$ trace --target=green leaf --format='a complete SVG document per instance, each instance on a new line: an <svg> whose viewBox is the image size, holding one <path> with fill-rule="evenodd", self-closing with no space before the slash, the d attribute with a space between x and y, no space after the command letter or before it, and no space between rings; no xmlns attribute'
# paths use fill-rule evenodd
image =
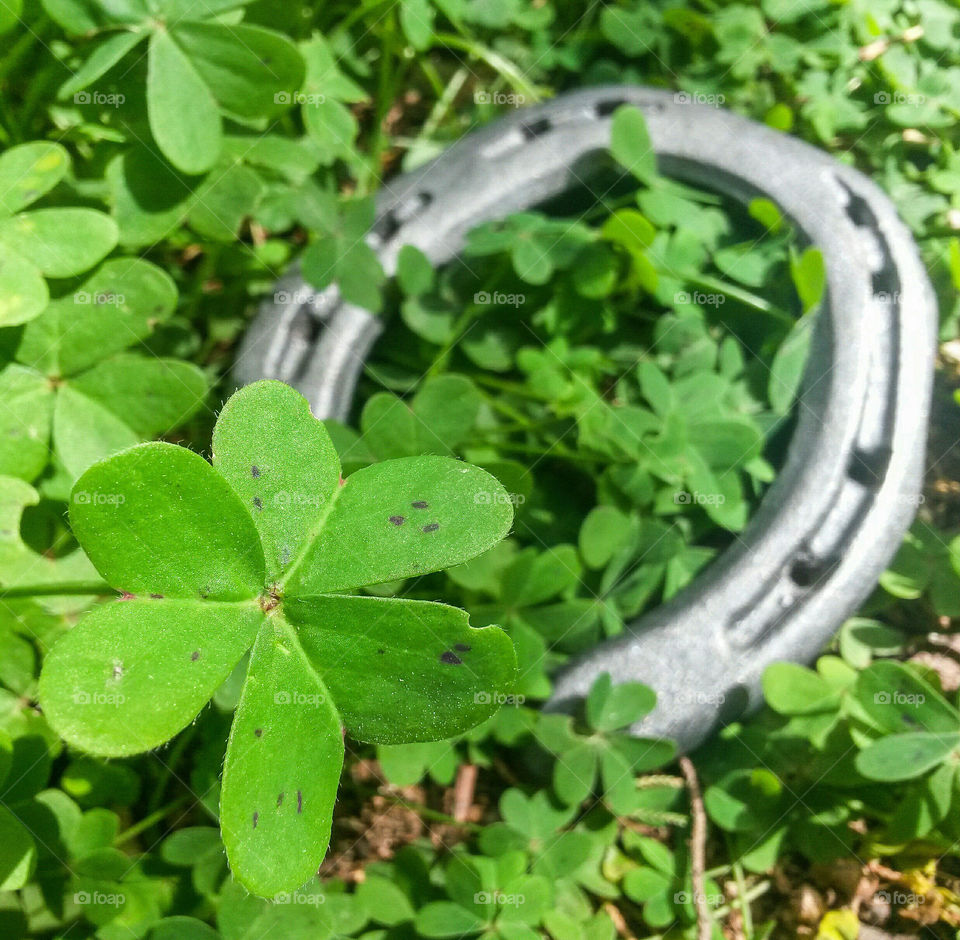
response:
<svg viewBox="0 0 960 940"><path fill-rule="evenodd" d="M282 34L257 26L246 24L225 25L214 22L180 21L170 27L170 34L215 100L226 113L246 120L278 114L287 109L303 82L304 65L296 46Z"/></svg>
<svg viewBox="0 0 960 940"><path fill-rule="evenodd" d="M107 757L139 753L163 744L193 720L253 642L264 615L256 603L243 605L166 599L108 601L90 612L56 644L45 660L38 693L47 719L58 733L73 745Z"/></svg>
<svg viewBox="0 0 960 940"><path fill-rule="evenodd" d="M178 915L171 917L165 918L157 923L152 927L148 936L148 940L220 940L219 934L204 922L192 917Z"/></svg>
<svg viewBox="0 0 960 940"><path fill-rule="evenodd" d="M260 176L250 168L237 163L226 164L218 163L204 181L197 187L188 219L190 225L195 231L209 239L225 242L235 242L244 220L253 214L264 191L264 185Z"/></svg>
<svg viewBox="0 0 960 940"><path fill-rule="evenodd" d="M58 89L58 97L62 100L70 97L82 89L87 87L106 73L147 36L146 31L126 31L112 34L100 43L66 82Z"/></svg>
<svg viewBox="0 0 960 940"><path fill-rule="evenodd" d="M798 256L792 255L790 261L790 271L801 302L802 310L805 315L820 303L826 284L826 274L824 261L821 252L815 248L811 247L806 249Z"/></svg>
<svg viewBox="0 0 960 940"><path fill-rule="evenodd" d="M704 794L704 805L711 819L722 828L731 832L753 831L763 833L781 817L783 808L783 786L774 773L765 769L731 771L721 781L707 788Z"/></svg>
<svg viewBox="0 0 960 940"><path fill-rule="evenodd" d="M410 297L418 297L430 291L433 287L435 278L433 268L429 260L419 249L412 245L406 244L400 248L397 258L397 279L404 294Z"/></svg>
<svg viewBox="0 0 960 940"><path fill-rule="evenodd" d="M359 740L384 744L439 740L463 733L492 715L513 691L517 665L509 637L497 627L470 628L466 611L436 603L391 598L320 596L300 599L288 598L283 605L287 616L297 629L307 657L330 690L349 732Z"/></svg>
<svg viewBox="0 0 960 940"><path fill-rule="evenodd" d="M233 395L221 411L213 435L213 466L227 481L252 515L263 544L269 580L277 578L298 554L313 530L321 521L328 503L339 488L340 464L327 431L311 414L308 402L295 390L281 382L263 381L245 387Z"/></svg>
<svg viewBox="0 0 960 940"><path fill-rule="evenodd" d="M877 661L859 675L854 691L857 702L875 724L887 732L894 733L922 731L949 735L960 727L960 713L938 693L935 688L904 664L891 661Z"/></svg>
<svg viewBox="0 0 960 940"><path fill-rule="evenodd" d="M326 688L306 658L292 629L276 616L265 623L253 649L245 688L230 733L221 794L221 827L228 858L236 878L248 889L266 897L298 888L314 876L327 849L344 751L340 721Z"/></svg>
<svg viewBox="0 0 960 940"><path fill-rule="evenodd" d="M94 569L84 552L77 550L58 559L39 554L24 544L21 534L21 518L25 508L39 503L39 494L27 483L11 477L0 477L0 585L11 587L24 584L40 585L91 580L95 577ZM49 598L42 603L49 609L73 610L80 606L74 598ZM89 602L85 600L80 603L85 606Z"/></svg>
<svg viewBox="0 0 960 940"><path fill-rule="evenodd" d="M10 364L0 372L0 399L5 407L0 410L0 474L19 477L29 482L47 465L54 400L54 392L46 378L39 373L15 364Z"/></svg>
<svg viewBox="0 0 960 940"><path fill-rule="evenodd" d="M465 908L454 902L441 900L428 903L418 911L414 923L417 934L430 938L454 938L478 933L484 928L485 920L472 911Z"/></svg>
<svg viewBox="0 0 960 940"><path fill-rule="evenodd" d="M222 124L216 100L194 65L165 29L157 29L150 38L146 96L150 129L159 148L176 168L187 174L199 174L211 169L219 155L222 143ZM190 107L184 107L184 102L190 102Z"/></svg>
<svg viewBox="0 0 960 940"><path fill-rule="evenodd" d="M370 874L357 886L356 895L374 922L391 926L413 919L414 909L408 897L395 882L385 877Z"/></svg>
<svg viewBox="0 0 960 940"><path fill-rule="evenodd" d="M639 682L625 682L614 685L609 674L604 672L594 683L586 699L586 711L587 721L594 730L600 732L610 732L632 724L654 709L656 702L656 695L653 690Z"/></svg>
<svg viewBox="0 0 960 940"><path fill-rule="evenodd" d="M627 543L632 529L630 518L615 507L608 505L600 505L593 508L583 521L579 534L579 548L585 564L590 568L599 569L604 567L616 553Z"/></svg>
<svg viewBox="0 0 960 940"><path fill-rule="evenodd" d="M640 181L648 183L657 177L657 166L656 157L642 112L637 108L623 104L613 115L610 150L614 158Z"/></svg>
<svg viewBox="0 0 960 940"><path fill-rule="evenodd" d="M467 438L475 423L481 406L481 398L474 383L463 376L449 374L427 379L409 403L387 392L371 396L365 404L360 420L364 443L379 460L428 453L450 455L460 442Z"/></svg>
<svg viewBox="0 0 960 940"><path fill-rule="evenodd" d="M4 256L0 261L0 327L13 326L28 322L38 316L47 305L49 297L47 286L38 268L31 262L12 251L5 251Z"/></svg>
<svg viewBox="0 0 960 940"><path fill-rule="evenodd" d="M447 457L425 456L391 460L365 468L351 475L332 498L316 535L287 571L286 582L288 593L300 595L321 594L410 577L450 567L476 556L506 536L514 516L505 490L493 477L479 469Z"/></svg>
<svg viewBox="0 0 960 940"><path fill-rule="evenodd" d="M77 391L70 384L64 384L57 391L53 422L53 440L56 453L64 467L74 479L95 462L141 442L139 436L115 414L98 402Z"/></svg>
<svg viewBox="0 0 960 940"><path fill-rule="evenodd" d="M933 734L926 732L909 732L880 738L858 753L856 760L857 770L864 776L877 781L890 782L912 779L922 775L945 760L960 746L960 732L941 733Z"/></svg>
<svg viewBox="0 0 960 940"><path fill-rule="evenodd" d="M446 741L405 743L400 745L379 745L376 750L377 758L386 779L395 786L413 786L427 776L442 786L448 786L453 782L459 762L458 754L450 742Z"/></svg>
<svg viewBox="0 0 960 940"><path fill-rule="evenodd" d="M151 245L160 241L177 227L190 209L197 180L186 178L167 163L153 146L133 146L111 161L106 170L106 178L111 190L113 205L113 215L119 227L121 245L132 246Z"/></svg>
<svg viewBox="0 0 960 940"><path fill-rule="evenodd" d="M47 277L63 278L81 274L103 259L117 245L118 231L115 222L106 214L87 208L70 207L62 208L37 209L0 221L0 246L28 258Z"/></svg>
<svg viewBox="0 0 960 940"><path fill-rule="evenodd" d="M0 806L0 891L15 891L25 886L31 878L36 860L36 848L33 839L27 830L12 812L4 806Z"/></svg>
<svg viewBox="0 0 960 940"><path fill-rule="evenodd" d="M17 353L18 361L57 377L72 375L148 336L154 325L169 318L176 304L177 292L172 279L157 266L137 258L109 259L84 281L76 291L52 302L43 314L25 328Z"/></svg>
<svg viewBox="0 0 960 940"><path fill-rule="evenodd" d="M180 598L209 598L226 601L257 597L264 585L264 559L257 532L250 515L228 484L202 457L182 447L164 443L150 443L131 448L88 469L75 484L71 497L70 522L75 534L98 569L110 585L130 593L157 593Z"/></svg>
<svg viewBox="0 0 960 940"><path fill-rule="evenodd" d="M400 24L405 36L415 49L422 52L429 47L433 38L433 27L435 11L429 0L402 0L400 7Z"/></svg>
<svg viewBox="0 0 960 940"><path fill-rule="evenodd" d="M798 319L778 348L772 363L768 383L768 395L775 414L786 415L792 407L800 388L811 345L816 318L816 311L812 311Z"/></svg>
<svg viewBox="0 0 960 940"><path fill-rule="evenodd" d="M764 695L769 706L776 712L786 715L802 715L835 710L839 704L839 692L817 673L809 669L794 663L774 663L765 670L762 681Z"/></svg>
<svg viewBox="0 0 960 940"><path fill-rule="evenodd" d="M0 216L10 215L29 205L50 190L62 179L69 169L70 161L67 151L59 144L42 141L35 141L11 147L0 156Z"/></svg>
<svg viewBox="0 0 960 940"><path fill-rule="evenodd" d="M142 440L180 426L197 412L206 397L208 384L202 370L193 364L176 359L152 358L128 353L115 356L100 363L65 384L92 400L98 402L120 417Z"/></svg>
<svg viewBox="0 0 960 940"><path fill-rule="evenodd" d="M0 35L7 33L16 26L19 21L23 11L23 0L6 0L3 6L0 10Z"/></svg>

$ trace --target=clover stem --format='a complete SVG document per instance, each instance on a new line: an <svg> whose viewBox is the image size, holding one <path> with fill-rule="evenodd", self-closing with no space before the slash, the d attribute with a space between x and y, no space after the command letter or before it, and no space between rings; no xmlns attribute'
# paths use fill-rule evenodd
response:
<svg viewBox="0 0 960 940"><path fill-rule="evenodd" d="M60 582L49 584L19 585L0 589L0 598L5 599L26 598L48 596L75 596L88 595L105 596L120 593L104 582Z"/></svg>
<svg viewBox="0 0 960 940"><path fill-rule="evenodd" d="M173 810L178 808L190 799L189 795L182 795L149 815L117 835L112 844L116 847L134 838L160 821Z"/></svg>
<svg viewBox="0 0 960 940"><path fill-rule="evenodd" d="M283 592L279 585L274 584L259 597L259 604L264 613L269 613L279 606L283 596Z"/></svg>

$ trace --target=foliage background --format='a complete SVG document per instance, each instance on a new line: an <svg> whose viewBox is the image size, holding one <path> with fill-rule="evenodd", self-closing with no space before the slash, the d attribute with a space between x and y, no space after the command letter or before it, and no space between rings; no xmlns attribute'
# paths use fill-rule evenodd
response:
<svg viewBox="0 0 960 940"><path fill-rule="evenodd" d="M956 343L960 274L959 9L944 0L582 3L509 0L362 0L356 4L1 0L0 345L3 601L0 611L0 932L3 936L201 938L547 935L562 940L696 935L687 797L664 744L632 745L618 730L653 704L636 688L614 702L600 688L582 723L552 719L516 702L459 742L351 751L331 850L319 882L273 905L244 896L227 875L216 825L218 779L235 686L166 750L110 763L63 751L34 705L40 658L89 598L13 598L18 589L88 577L63 519L69 483L97 455L157 435L203 448L228 383L233 350L256 302L296 256L317 288L335 280L344 295L389 317L390 339L366 376L356 433L340 429L340 450L358 465L404 446L375 419L418 386L413 425L455 453L496 465L525 497L514 542L482 566L394 590L455 601L510 628L527 667L521 694L534 702L549 690L545 669L681 587L742 524L781 455L790 415L768 378L796 318L817 299L817 269L760 205L751 214L653 180L571 224L532 215L475 235L471 269L430 273L409 253L398 284L387 283L361 238L371 219L370 196L388 175L420 163L500 111L583 85L622 81L663 86L799 135L870 174L892 197L915 235L939 295L943 338L929 478L920 520L875 595L813 671L783 666L767 677L768 710L694 755L710 823L707 890L714 936L853 936L858 921L952 937L960 924L953 745L903 780L903 715L947 735L960 682L953 631L958 608ZM616 397L653 436L690 420L676 411L694 382L723 391L724 419L763 444L763 457L722 477L739 481L725 506L677 504L677 491L715 490L684 477L668 448L628 480L640 457L586 418L591 403L608 400L611 375L620 379ZM26 143L49 162L29 188L13 160ZM517 307L471 305L477 289L526 297L517 330ZM893 689L913 698L912 710L872 711L874 696ZM696 290L725 296L722 306L677 298ZM441 422L454 387L462 407L453 424ZM676 346L663 343L664 323L682 326ZM31 221L19 212L82 212ZM551 624L580 623L558 643ZM520 485L546 452L553 462Z"/></svg>

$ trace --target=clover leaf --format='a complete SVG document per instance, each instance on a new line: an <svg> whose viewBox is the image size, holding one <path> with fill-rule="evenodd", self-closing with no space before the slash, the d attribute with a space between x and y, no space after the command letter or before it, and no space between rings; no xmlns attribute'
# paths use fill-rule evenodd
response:
<svg viewBox="0 0 960 940"><path fill-rule="evenodd" d="M81 274L103 259L117 245L118 233L116 225L105 213L83 207L42 208L21 212L55 186L69 170L69 156L62 146L51 143L35 141L11 148L0 156L0 278L0 327L24 324L41 313L50 299L45 277L64 278Z"/></svg>
<svg viewBox="0 0 960 940"><path fill-rule="evenodd" d="M36 552L24 542L21 536L21 518L26 507L39 503L40 496L33 487L19 479L2 476L0 480L0 586L5 588L28 584L37 586L88 581L94 577L94 568L82 551L75 550L59 558L50 558ZM80 608L75 597L53 596L43 599L43 606L51 610L74 610Z"/></svg>
<svg viewBox="0 0 960 940"><path fill-rule="evenodd" d="M190 450L161 442L135 446L88 468L74 487L70 516L73 531L99 572L124 598L95 608L53 648L43 667L39 695L49 722L68 742L92 753L117 757L158 747L190 723L252 646L248 671L228 743L221 797L221 829L234 875L251 891L266 896L297 888L314 875L326 849L344 752L343 731L377 744L437 740L460 733L490 716L514 682L516 666L509 638L497 627L470 628L465 613L442 604L347 594L366 585L420 575L466 561L498 542L512 525L512 510L500 483L483 471L446 456L410 457L373 465L342 479L333 444L301 395L281 382L264 381L242 388L225 404L214 432L212 465Z"/></svg>
<svg viewBox="0 0 960 940"><path fill-rule="evenodd" d="M186 174L201 174L213 168L223 147L223 118L249 123L275 116L287 109L297 94L304 79L304 63L294 43L280 32L222 18L222 14L244 5L248 0L225 0L199 5L181 0L161 0L153 5L130 2L94 5L68 0L45 0L46 12L70 33L107 36L97 43L83 65L60 89L61 98L74 95L99 79L144 40L148 40L146 102L149 127L157 146L174 167Z"/></svg>
<svg viewBox="0 0 960 940"><path fill-rule="evenodd" d="M148 358L123 350L147 336L174 312L177 295L173 282L161 269L137 257L109 259L72 291L50 301L45 310L14 336L16 360L0 371L0 393L18 404L0 413L0 472L32 482L49 462L51 448L71 480L95 461L182 424L198 409L207 394L208 382L199 366L171 358Z"/></svg>
<svg viewBox="0 0 960 940"><path fill-rule="evenodd" d="M636 775L668 763L676 751L672 742L630 736L624 729L637 722L654 708L656 699L652 690L638 682L626 682L614 685L609 675L604 672L595 681L585 701L585 728L578 727L569 716L555 714L543 715L540 726L540 742L547 751L557 756L553 777L554 792L564 805L577 805L591 795L598 781L605 799L616 813L630 813L636 804Z"/></svg>

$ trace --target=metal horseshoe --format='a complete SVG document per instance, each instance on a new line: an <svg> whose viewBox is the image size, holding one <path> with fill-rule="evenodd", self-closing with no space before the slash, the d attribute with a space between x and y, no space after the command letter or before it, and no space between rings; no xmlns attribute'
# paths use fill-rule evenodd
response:
<svg viewBox="0 0 960 940"><path fill-rule="evenodd" d="M684 751L697 746L716 728L761 704L761 674L772 661L809 662L869 593L909 527L920 493L936 343L936 300L911 235L882 191L866 177L810 145L747 119L661 90L619 85L575 92L507 116L463 138L431 163L395 179L377 197L377 222L369 238L388 274L394 273L399 247L412 243L437 266L456 256L468 231L481 222L543 203L571 189L608 146L612 113L625 102L639 107L645 116L661 173L745 200L761 195L771 198L826 260L827 286L798 405L798 422L784 466L744 532L695 581L669 602L631 623L624 633L575 658L557 677L548 710L571 710L603 671L617 681L642 680L658 692L657 709L631 729L636 735L672 737ZM277 284L295 303L264 302L244 339L234 373L240 384L267 377L288 381L308 398L317 417L346 419L365 358L381 331L377 317L340 299L335 286L315 295L294 270Z"/></svg>

